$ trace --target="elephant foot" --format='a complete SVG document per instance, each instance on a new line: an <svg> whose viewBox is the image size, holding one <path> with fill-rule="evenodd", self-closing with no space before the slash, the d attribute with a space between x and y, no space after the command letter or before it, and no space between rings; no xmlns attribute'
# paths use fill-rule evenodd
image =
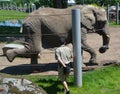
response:
<svg viewBox="0 0 120 94"><path fill-rule="evenodd" d="M98 65L96 61L96 59L90 59L89 62L91 64L95 64L96 65L97 64Z"/></svg>
<svg viewBox="0 0 120 94"><path fill-rule="evenodd" d="M8 50L6 53L6 56L9 62L12 62L13 61L15 57L15 52L14 54L12 50Z"/></svg>

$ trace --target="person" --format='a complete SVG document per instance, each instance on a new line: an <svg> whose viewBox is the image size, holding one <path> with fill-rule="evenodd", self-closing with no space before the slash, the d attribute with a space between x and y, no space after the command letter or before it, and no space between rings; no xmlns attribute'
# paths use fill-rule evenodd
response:
<svg viewBox="0 0 120 94"><path fill-rule="evenodd" d="M63 88L66 92L66 94L70 94L70 89L69 91L68 85L66 80L69 75L70 71L70 63L73 56L72 51L66 44L67 43L63 41L59 42L61 43L61 46L56 49L55 52L55 57L58 62L58 75L60 79L61 83L62 81Z"/></svg>

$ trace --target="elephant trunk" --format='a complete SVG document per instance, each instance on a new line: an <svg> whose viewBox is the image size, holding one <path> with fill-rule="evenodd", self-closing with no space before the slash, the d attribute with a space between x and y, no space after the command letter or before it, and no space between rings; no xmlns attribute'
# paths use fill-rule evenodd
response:
<svg viewBox="0 0 120 94"><path fill-rule="evenodd" d="M105 34L101 37L103 37L103 46L107 46L108 47L110 39L109 35L105 35Z"/></svg>
<svg viewBox="0 0 120 94"><path fill-rule="evenodd" d="M100 46L99 52L102 53L106 52L107 48L108 50L109 48L110 37L107 31L106 33L104 29L102 35L103 42L103 46L101 48Z"/></svg>

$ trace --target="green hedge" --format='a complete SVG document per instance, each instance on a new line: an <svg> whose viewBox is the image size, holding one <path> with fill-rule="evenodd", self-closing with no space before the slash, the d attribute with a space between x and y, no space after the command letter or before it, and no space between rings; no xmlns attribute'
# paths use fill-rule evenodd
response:
<svg viewBox="0 0 120 94"><path fill-rule="evenodd" d="M16 27L4 26L0 26L0 34L20 34L20 27Z"/></svg>
<svg viewBox="0 0 120 94"><path fill-rule="evenodd" d="M117 1L118 2L120 3L120 0L76 0L77 4L84 4L82 3L87 4L93 4L100 5L104 4L106 7L109 3L109 5L116 5Z"/></svg>

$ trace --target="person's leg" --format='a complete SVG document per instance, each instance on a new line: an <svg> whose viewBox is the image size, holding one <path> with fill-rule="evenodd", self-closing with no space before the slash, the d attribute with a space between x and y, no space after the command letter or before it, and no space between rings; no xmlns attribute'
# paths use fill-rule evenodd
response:
<svg viewBox="0 0 120 94"><path fill-rule="evenodd" d="M66 81L63 81L62 83L65 90L68 91L69 91L69 89Z"/></svg>
<svg viewBox="0 0 120 94"><path fill-rule="evenodd" d="M65 81L61 82L63 83L63 87L65 88L66 92L66 94L70 94L70 93L67 82Z"/></svg>
<svg viewBox="0 0 120 94"><path fill-rule="evenodd" d="M58 75L60 79L60 80L62 83L64 90L65 88L66 94L70 94L70 93L67 82L66 83L66 79L67 75L64 75L62 66L61 69L59 66L58 69Z"/></svg>
<svg viewBox="0 0 120 94"><path fill-rule="evenodd" d="M63 86L66 91L66 94L70 94L70 93L67 82L66 81L66 77L67 79L68 75L63 75L64 79L62 81Z"/></svg>

